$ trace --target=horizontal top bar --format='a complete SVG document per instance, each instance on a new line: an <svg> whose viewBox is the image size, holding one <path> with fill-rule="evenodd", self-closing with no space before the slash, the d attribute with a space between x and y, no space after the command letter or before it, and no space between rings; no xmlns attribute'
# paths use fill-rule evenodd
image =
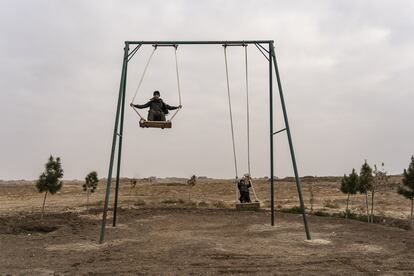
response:
<svg viewBox="0 0 414 276"><path fill-rule="evenodd" d="M245 40L243 41L125 41L126 44L132 44L130 45L137 44L154 44L171 45L175 45L186 44L191 45L196 44L200 45L207 44L246 44L267 43L274 43L274 41L272 40Z"/></svg>

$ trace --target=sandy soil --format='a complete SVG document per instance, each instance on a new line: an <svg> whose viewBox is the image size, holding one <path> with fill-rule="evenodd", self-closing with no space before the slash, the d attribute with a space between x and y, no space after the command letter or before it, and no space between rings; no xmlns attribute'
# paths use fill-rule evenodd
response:
<svg viewBox="0 0 414 276"><path fill-rule="evenodd" d="M60 193L48 198L45 219L39 221L42 198L31 182L0 184L0 275L138 275L214 275L219 274L234 275L245 274L267 275L271 274L290 275L306 274L311 275L414 275L414 232L394 227L335 218L308 216L313 240L306 241L300 215L277 213L275 226L270 226L270 213L265 210L257 212L238 212L233 209L234 199L234 188L230 182L206 180L196 185L191 192L191 201L189 201L188 187L178 180L160 183L138 183L133 190L126 179L122 184L118 225L114 228L108 224L106 231L106 242L101 245L97 244L99 233L104 184L91 197L92 210L87 215L84 207L85 199L80 182L68 182ZM341 211L346 196L337 193L338 179L303 180L306 200L309 187L312 182L316 202L314 208L322 210ZM410 203L394 194L397 181L383 188L378 197L378 212L406 217ZM277 207L297 206L294 183L287 180L277 185ZM256 189L260 199L266 205L268 186L265 182L257 182ZM351 207L356 211L361 209L363 196L355 196ZM112 211L109 215L110 223Z"/></svg>

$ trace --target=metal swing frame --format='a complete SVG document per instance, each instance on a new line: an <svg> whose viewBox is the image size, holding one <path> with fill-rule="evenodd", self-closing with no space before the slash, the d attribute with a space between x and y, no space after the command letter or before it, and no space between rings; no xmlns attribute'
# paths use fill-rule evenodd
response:
<svg viewBox="0 0 414 276"><path fill-rule="evenodd" d="M104 242L107 217L112 180L112 176L116 150L117 148L117 168L115 182L115 195L113 211L113 219L112 226L116 227L119 190L123 134L126 87L128 63L142 45L148 45L164 46L185 45L211 45L236 46L255 45L257 49L261 52L268 62L269 76L269 133L270 145L269 149L270 155L270 184L271 216L270 221L272 226L275 226L274 190L275 177L274 164L274 135L286 131L287 135L291 158L300 205L306 236L309 241L311 238L306 215L300 179L297 166L290 128L289 125L287 111L283 93L279 71L277 63L275 49L273 40L242 40L238 41L125 41L123 60L122 65L120 85L117 103L111 151L107 181L102 221L101 225L99 243ZM285 127L279 131L274 131L273 114L273 68L276 78L280 101L282 109ZM267 49L262 45L269 45ZM130 46L134 47L130 52Z"/></svg>

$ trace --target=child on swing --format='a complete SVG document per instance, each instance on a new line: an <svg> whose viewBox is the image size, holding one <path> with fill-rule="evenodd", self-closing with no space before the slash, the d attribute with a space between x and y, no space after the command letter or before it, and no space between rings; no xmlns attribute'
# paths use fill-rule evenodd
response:
<svg viewBox="0 0 414 276"><path fill-rule="evenodd" d="M140 105L138 104L134 105L133 103L129 104L133 107L141 109L149 107L148 117L148 121L166 121L166 119L165 115L169 113L168 111L170 110L174 110L182 107L181 105L177 106L171 106L165 103L160 97L160 92L158 91L154 91L153 96L146 104Z"/></svg>
<svg viewBox="0 0 414 276"><path fill-rule="evenodd" d="M251 184L251 179L249 174L247 172L239 181L237 185L238 185L239 192L240 196L239 201L240 199L240 203L249 203L251 202L250 197L250 193L249 189L252 185Z"/></svg>

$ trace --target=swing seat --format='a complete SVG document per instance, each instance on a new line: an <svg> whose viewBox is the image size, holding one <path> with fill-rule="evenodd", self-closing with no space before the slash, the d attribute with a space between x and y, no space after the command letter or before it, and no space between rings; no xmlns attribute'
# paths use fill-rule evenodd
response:
<svg viewBox="0 0 414 276"><path fill-rule="evenodd" d="M242 210L251 211L256 211L260 209L260 202L251 202L249 203L237 203L236 206L236 210L237 210L244 211Z"/></svg>
<svg viewBox="0 0 414 276"><path fill-rule="evenodd" d="M168 128L172 128L172 124L171 121L154 121L140 120L139 124L141 128L162 128L160 129Z"/></svg>

